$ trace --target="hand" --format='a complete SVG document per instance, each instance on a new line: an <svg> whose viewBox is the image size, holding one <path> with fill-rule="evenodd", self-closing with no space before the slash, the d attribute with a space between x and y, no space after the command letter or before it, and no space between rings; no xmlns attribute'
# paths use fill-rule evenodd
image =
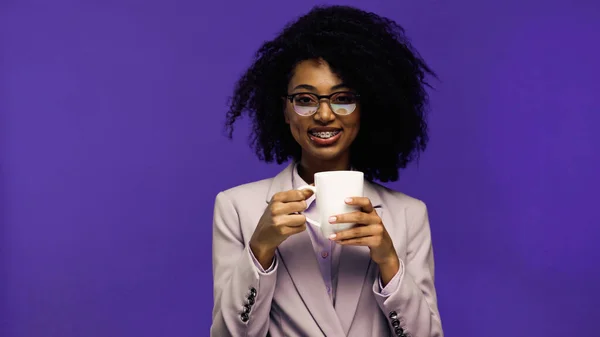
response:
<svg viewBox="0 0 600 337"><path fill-rule="evenodd" d="M254 255L266 270L272 262L276 249L285 239L294 234L300 233L306 229L306 219L304 215L298 213L305 210L307 206L306 199L312 195L312 191L308 190L290 190L275 194L265 210L249 242L252 251Z"/></svg>
<svg viewBox="0 0 600 337"><path fill-rule="evenodd" d="M365 197L353 197L345 200L348 205L360 206L360 211L338 215L330 218L330 223L357 223L358 225L353 228L338 232L330 237L333 240L342 245L348 245L365 246L369 247L371 259L381 266L395 265L399 264L397 255L392 241L380 218L374 209L369 199Z"/></svg>

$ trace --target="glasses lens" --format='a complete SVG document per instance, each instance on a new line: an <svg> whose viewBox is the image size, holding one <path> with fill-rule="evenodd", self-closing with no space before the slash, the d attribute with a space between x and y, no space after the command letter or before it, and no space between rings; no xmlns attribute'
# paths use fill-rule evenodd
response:
<svg viewBox="0 0 600 337"><path fill-rule="evenodd" d="M318 98L313 95L309 94L300 94L295 96L293 102L294 110L300 115L307 116L313 114L317 111L319 104Z"/></svg>
<svg viewBox="0 0 600 337"><path fill-rule="evenodd" d="M355 94L347 92L339 93L332 96L330 103L333 110L336 114L341 115L347 115L351 113L356 109L357 103L357 98Z"/></svg>

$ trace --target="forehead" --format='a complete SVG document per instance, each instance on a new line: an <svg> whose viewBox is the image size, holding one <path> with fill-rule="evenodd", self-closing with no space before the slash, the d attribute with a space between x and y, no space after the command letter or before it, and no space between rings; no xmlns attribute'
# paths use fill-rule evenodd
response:
<svg viewBox="0 0 600 337"><path fill-rule="evenodd" d="M327 91L332 87L342 83L342 80L331 69L328 63L321 59L312 59L308 60L305 60L298 63L293 70L292 76L288 85L289 89L299 85L309 85L314 87L321 91Z"/></svg>

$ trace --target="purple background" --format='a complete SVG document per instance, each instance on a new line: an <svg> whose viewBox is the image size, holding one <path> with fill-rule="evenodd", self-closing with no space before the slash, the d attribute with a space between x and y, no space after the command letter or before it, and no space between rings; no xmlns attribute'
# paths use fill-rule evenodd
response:
<svg viewBox="0 0 600 337"><path fill-rule="evenodd" d="M262 41L271 37L288 21L317 2L263 1L66 1L35 2L4 0L0 4L0 113L1 156L0 335L6 337L206 336L212 318L211 229L213 201L217 192L241 183L273 176L283 167L259 163L246 144L247 130L243 130L230 142L223 135L225 104L234 82ZM391 17L404 25L413 42L441 78L431 96L431 145L418 164L412 165L393 186L428 202L436 257L439 304L446 335L466 337L525 336L597 336L600 269L598 198L600 166L599 42L600 12L597 1L423 1L346 1Z"/></svg>

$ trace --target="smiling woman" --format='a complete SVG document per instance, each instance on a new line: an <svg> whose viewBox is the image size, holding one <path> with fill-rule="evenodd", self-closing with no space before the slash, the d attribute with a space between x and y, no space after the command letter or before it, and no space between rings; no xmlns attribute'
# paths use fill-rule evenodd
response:
<svg viewBox="0 0 600 337"><path fill-rule="evenodd" d="M408 42L401 27L389 19L351 7L330 6L316 8L289 25L277 37L260 48L252 65L237 83L227 118L230 136L236 119L247 112L253 120L253 145L260 159L282 163L291 159L287 168L273 178L238 186L219 193L216 198L213 227L214 304L211 336L443 336L434 283L434 261L426 205L421 201L373 182L398 180L399 172L425 148L427 141L425 75L432 73ZM331 215L329 221L333 228L349 222L358 225L326 236L306 220L317 211L312 192L301 187L313 183L317 172L359 170L364 174L364 195L347 195L345 202L358 211Z"/></svg>
<svg viewBox="0 0 600 337"><path fill-rule="evenodd" d="M300 61L294 68L293 73L288 85L288 98L284 110L285 123L289 124L292 136L303 152L301 157L304 163L303 168L310 168L327 167L327 170L338 169L346 169L350 160L350 147L358 134L360 123L360 108L357 103L358 95L345 85L333 71L325 60L320 58ZM312 170L304 175L312 176L316 171Z"/></svg>

